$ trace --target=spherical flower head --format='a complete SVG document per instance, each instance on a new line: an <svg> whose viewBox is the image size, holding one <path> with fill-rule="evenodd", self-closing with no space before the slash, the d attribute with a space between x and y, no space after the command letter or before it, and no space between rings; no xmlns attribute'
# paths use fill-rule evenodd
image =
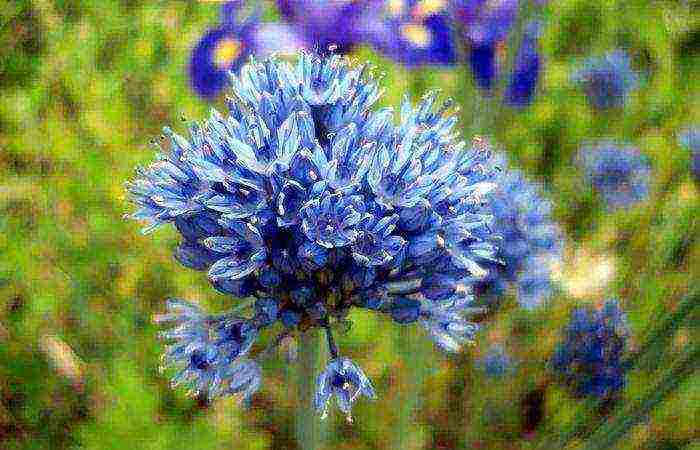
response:
<svg viewBox="0 0 700 450"><path fill-rule="evenodd" d="M609 399L615 396L624 386L625 365L622 360L628 334L624 315L616 300L609 300L599 309L584 307L574 310L569 323L564 332L564 339L557 348L551 360L552 368L572 389L575 395L580 397L593 396L602 399Z"/></svg>
<svg viewBox="0 0 700 450"><path fill-rule="evenodd" d="M679 135L678 140L679 145L685 148L691 152L691 167L690 165L691 172L696 181L700 182L700 126L683 130Z"/></svg>
<svg viewBox="0 0 700 450"><path fill-rule="evenodd" d="M348 358L341 357L330 360L325 369L318 377L316 383L316 391L314 402L315 409L323 418L327 417L329 404L332 397L335 397L338 408L346 415L348 422L352 422L351 407L359 395L372 399L376 398L375 392L370 381L361 369Z"/></svg>
<svg viewBox="0 0 700 450"><path fill-rule="evenodd" d="M372 106L382 93L366 67L352 67L345 57L302 54L295 65L272 58L260 62L253 60L232 78L233 89L227 117L213 110L208 121L192 125L187 139L166 128L167 146L157 161L141 171L128 188L138 209L131 217L148 222L144 233L172 222L183 239L175 254L178 261L191 269L206 270L215 289L239 297L256 297L256 314L247 320L258 330L279 326L287 334L316 327L329 331L334 324L343 322L353 306L376 311L402 325L420 320L453 350L471 339L474 330L465 317L473 280L487 273L481 265L496 253L488 208L489 192L495 187L489 149L480 140L468 145L456 140L450 101L435 108L436 94L427 94L415 108L406 98L396 125L391 108L373 110Z"/></svg>
<svg viewBox="0 0 700 450"><path fill-rule="evenodd" d="M602 110L621 107L625 105L630 92L637 87L639 80L638 74L633 70L629 56L623 51L618 49L607 53L601 56L592 57L585 61L580 69L573 76L573 81L582 86L592 106Z"/></svg>
<svg viewBox="0 0 700 450"><path fill-rule="evenodd" d="M376 14L380 19L372 24L370 36L375 47L381 52L399 63L411 68L426 65L450 65L457 62L457 50L451 35L450 16L446 1L436 0L392 0L385 3L383 9Z"/></svg>
<svg viewBox="0 0 700 450"><path fill-rule="evenodd" d="M498 186L492 198L491 206L494 219L494 230L502 238L497 255L498 260L490 264L488 276L477 284L477 292L482 293L489 299L504 294L509 284L516 287L518 303L523 307L532 308L539 306L552 292L551 266L562 258L562 232L552 216L552 203L546 198L540 185L527 179L519 170L508 166L506 156L501 154L494 159L502 169L497 182Z"/></svg>
<svg viewBox="0 0 700 450"><path fill-rule="evenodd" d="M651 170L647 159L634 147L617 144L611 141L602 141L583 145L578 154L578 161L587 180L606 202L608 209L612 210L630 206L645 199L649 192L649 180Z"/></svg>

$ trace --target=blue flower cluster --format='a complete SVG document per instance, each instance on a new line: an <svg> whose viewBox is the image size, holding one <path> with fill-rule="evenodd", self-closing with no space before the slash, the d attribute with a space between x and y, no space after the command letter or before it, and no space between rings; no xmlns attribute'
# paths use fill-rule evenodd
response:
<svg viewBox="0 0 700 450"><path fill-rule="evenodd" d="M516 285L518 302L523 307L532 308L541 304L552 292L551 266L562 257L562 232L551 216L552 203L543 196L542 189L536 184L527 180L519 170L508 167L505 155L499 155L493 160L502 170L497 179L498 187L494 193L490 205L494 220L494 230L502 240L497 255L500 262L489 264L489 275L477 284L475 292L485 294L485 298L492 298L504 295L508 285L512 284Z"/></svg>
<svg viewBox="0 0 700 450"><path fill-rule="evenodd" d="M253 297L255 311L246 319L232 313L212 317L182 302L171 302L170 313L159 319L175 321L177 327L165 336L176 341L166 354L166 361L185 367L178 377L191 382L196 390L214 395L240 391L248 396L259 383L259 369L247 355L261 329L279 326L282 336L316 327L326 329L332 359L318 384L317 406L321 411L333 393L346 413L359 393L372 396L371 384L358 368L337 352L330 329L337 323L344 323L351 307L364 308L385 314L399 324L421 322L438 345L451 352L472 339L477 326L469 321L472 283L487 272L479 264L496 259L487 196L496 186L488 148L478 139L470 145L456 140L450 100L437 106L435 93L427 94L415 108L405 99L397 126L391 108L372 109L382 93L367 66L352 67L345 57L301 54L296 65L271 58L261 62L251 59L232 80L234 97L228 100L229 114L224 116L213 109L209 120L191 126L189 139L165 129L169 147L127 187L139 209L130 217L147 222L144 233L172 222L183 239L174 256L185 267L206 271L214 288L238 298Z"/></svg>
<svg viewBox="0 0 700 450"><path fill-rule="evenodd" d="M602 141L582 146L578 154L578 161L584 172L586 178L593 187L604 199L608 208L612 210L623 207L628 207L643 200L648 196L649 190L650 167L646 157L641 154L637 148L617 144L611 141Z"/></svg>
<svg viewBox="0 0 700 450"><path fill-rule="evenodd" d="M679 136L678 141L680 145L690 151L691 155L691 167L690 165L691 172L696 181L700 182L700 128L697 127L684 130Z"/></svg>
<svg viewBox="0 0 700 450"><path fill-rule="evenodd" d="M597 57L592 57L585 61L582 68L575 72L572 80L582 86L591 105L600 110L623 107L626 103L629 94L639 83L638 74L632 69L630 57L623 51L618 49Z"/></svg>
<svg viewBox="0 0 700 450"><path fill-rule="evenodd" d="M600 310L588 307L582 307L573 311L569 324L565 331L563 342L558 346L551 360L552 368L572 389L578 397L593 396L603 399L614 397L624 386L625 365L622 358L626 346L627 334L625 318L616 300L608 300Z"/></svg>

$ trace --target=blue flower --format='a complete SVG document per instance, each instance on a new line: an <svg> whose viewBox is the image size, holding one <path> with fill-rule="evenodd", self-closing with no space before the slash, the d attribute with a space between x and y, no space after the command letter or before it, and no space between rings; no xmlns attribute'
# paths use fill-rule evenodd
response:
<svg viewBox="0 0 700 450"><path fill-rule="evenodd" d="M214 316L205 314L196 306L180 300L169 300L168 305L168 313L155 317L157 323L174 322L174 328L160 333L161 338L172 341L163 355L164 365L177 367L179 371L172 380L172 385L188 384L191 388L191 394L206 393L210 398L214 398L236 388L240 384L251 385L250 380L246 382L242 378L249 378L246 372L241 375L232 364L252 364L243 359L250 349L257 334L257 328L253 322L231 315ZM246 398L257 390L249 388L241 390Z"/></svg>
<svg viewBox="0 0 700 450"><path fill-rule="evenodd" d="M489 275L477 284L477 291L491 297L503 295L509 284L515 284L519 304L524 307L531 308L538 306L550 295L552 287L550 266L562 257L562 233L551 214L552 204L543 194L541 187L525 178L519 170L508 167L505 155L499 155L496 159L503 169L498 180L499 187L492 198L491 206L494 219L494 230L502 239L497 255L498 261L494 261L490 266Z"/></svg>
<svg viewBox="0 0 700 450"><path fill-rule="evenodd" d="M315 409L324 419L327 415L330 400L334 395L338 408L346 415L348 422L352 422L351 408L358 396L363 395L368 398L373 399L377 397L370 381L361 369L348 358L344 357L338 357L330 361L323 372L318 377L316 383L316 392L314 400Z"/></svg>
<svg viewBox="0 0 700 450"><path fill-rule="evenodd" d="M423 323L440 346L455 352L463 342L471 342L476 326L469 321L472 284L487 272L481 265L494 259L495 240L488 211L489 192L496 187L489 149L478 139L470 145L455 140L455 117L449 113L451 101L436 107L436 94L430 92L415 108L407 98L402 104L399 123L395 125L391 108L372 109L381 92L366 67L352 67L346 58L336 54L326 57L302 54L295 65L272 58L260 62L253 60L232 77L233 94L226 117L213 110L208 120L191 125L188 139L165 128L168 143L156 162L141 170L127 188L138 209L131 217L146 222L145 234L168 222L176 227L183 241L176 251L177 260L190 269L206 270L214 288L235 297L253 297L252 312L247 317L246 339L203 340L207 366L220 368L216 373L225 378L238 358L221 358L220 343L237 342L238 348L249 349L248 337L278 326L282 337L315 327L328 330L337 322L345 323L352 307L374 310L399 324ZM202 334L209 322L231 323L232 317L205 320L201 314L191 321ZM235 366L251 380L236 388L257 387L256 372ZM339 355L332 344L332 359Z"/></svg>
<svg viewBox="0 0 700 450"><path fill-rule="evenodd" d="M479 88L488 91L492 89L495 83L497 70L497 64L496 45L487 44L485 45L472 44L468 53L468 62L470 66L474 80Z"/></svg>
<svg viewBox="0 0 700 450"><path fill-rule="evenodd" d="M534 97L540 76L542 63L540 54L538 50L538 46L539 24L533 21L527 29L523 38L515 60L513 70L510 76L505 95L505 101L512 106L521 107L529 105Z"/></svg>
<svg viewBox="0 0 700 450"><path fill-rule="evenodd" d="M618 49L607 53L601 56L589 58L578 71L574 73L573 80L582 86L591 104L598 109L605 109L618 108L624 106L631 91L637 87L639 80L637 73L632 68L630 58L624 51Z"/></svg>
<svg viewBox="0 0 700 450"><path fill-rule="evenodd" d="M512 28L518 13L518 0L451 0L451 10L462 37L468 45L467 54L467 59L476 83L479 88L489 91L494 87L498 75L499 59L499 54ZM520 50L522 60L528 56L526 53L527 47Z"/></svg>
<svg viewBox="0 0 700 450"><path fill-rule="evenodd" d="M504 53L505 45L518 14L519 2L515 0L452 0L452 9L456 22L467 45L466 57L476 84L479 88L488 92L492 91L500 77L508 77L504 101L509 105L519 107L527 106L533 99L540 76L542 62L538 46L540 24L536 21L529 22L525 28L521 42L516 54L511 73L503 74Z"/></svg>
<svg viewBox="0 0 700 450"><path fill-rule="evenodd" d="M283 19L289 23L303 42L306 48L323 50L336 47L335 51L344 54L349 52L357 45L368 40L373 20L376 16L371 13L376 9L371 2L359 0L330 1L308 0L276 0Z"/></svg>
<svg viewBox="0 0 700 450"><path fill-rule="evenodd" d="M583 145L578 154L578 160L588 181L599 193L605 201L609 209L616 209L622 207L628 207L643 200L648 196L649 188L650 167L647 159L635 147L619 145L609 140Z"/></svg>
<svg viewBox="0 0 700 450"><path fill-rule="evenodd" d="M695 127L684 130L679 136L678 139L679 145L687 149L691 152L691 171L696 181L700 182L700 128Z"/></svg>
<svg viewBox="0 0 700 450"><path fill-rule="evenodd" d="M616 300L608 300L600 311L586 306L573 311L562 342L557 348L551 360L552 368L572 389L576 396L594 396L602 399L614 397L623 387L626 369L622 359L626 346L627 334L625 318Z"/></svg>
<svg viewBox="0 0 700 450"><path fill-rule="evenodd" d="M228 72L239 69L250 55L254 53L254 36L258 21L256 14L241 21L238 20L238 10L241 5L236 2L227 2L222 7L222 23L207 31L193 49L190 60L189 71L192 87L198 95L207 98L216 97L228 84Z"/></svg>
<svg viewBox="0 0 700 450"><path fill-rule="evenodd" d="M436 302L426 303L421 313L421 322L431 338L441 349L447 352L458 352L464 344L473 344L478 325L468 320L470 316L484 312L479 308L469 308L468 306L472 301L471 296L458 296Z"/></svg>
<svg viewBox="0 0 700 450"><path fill-rule="evenodd" d="M333 194L326 192L321 197L312 199L305 204L299 212L302 219L302 230L310 241L329 249L336 247L342 247L354 243L358 236L357 226L363 218L364 210L364 198L358 194L349 196L338 193Z"/></svg>
<svg viewBox="0 0 700 450"><path fill-rule="evenodd" d="M488 376L494 378L499 378L504 376L509 371L513 369L511 360L505 351L504 347L501 345L492 345L480 362L481 365Z"/></svg>
<svg viewBox="0 0 700 450"><path fill-rule="evenodd" d="M387 2L381 15L382 20L374 24L370 35L374 45L379 51L398 62L406 66L411 67L426 65L450 65L457 62L457 50L452 36L449 12L445 1L425 0L401 0Z"/></svg>
<svg viewBox="0 0 700 450"><path fill-rule="evenodd" d="M463 36L474 46L494 46L506 39L513 26L518 13L519 0L452 0L450 6L455 19L458 23Z"/></svg>
<svg viewBox="0 0 700 450"><path fill-rule="evenodd" d="M254 29L252 40L253 53L259 57L267 55L276 54L282 56L291 56L295 55L297 51L306 47L307 43L303 36L299 34L295 28L289 24L277 22L263 22L257 24Z"/></svg>
<svg viewBox="0 0 700 450"><path fill-rule="evenodd" d="M207 31L195 46L190 57L189 72L191 84L195 92L202 97L212 99L229 86L229 72L239 70L250 55L287 54L294 53L305 46L305 42L290 25L279 23L260 23L257 9L245 16L243 10L244 3L240 1L228 1L221 6L221 22Z"/></svg>

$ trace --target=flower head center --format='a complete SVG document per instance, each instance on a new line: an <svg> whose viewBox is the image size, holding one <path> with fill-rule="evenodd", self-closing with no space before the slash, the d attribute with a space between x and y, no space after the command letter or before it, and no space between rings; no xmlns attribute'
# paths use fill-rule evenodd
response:
<svg viewBox="0 0 700 450"><path fill-rule="evenodd" d="M220 69L228 69L240 55L243 49L242 42L233 38L225 38L217 43L213 51L212 58L214 65Z"/></svg>
<svg viewBox="0 0 700 450"><path fill-rule="evenodd" d="M204 352L199 350L194 350L190 356L190 361L192 366L199 370L206 370L210 367L210 363Z"/></svg>
<svg viewBox="0 0 700 450"><path fill-rule="evenodd" d="M417 47L421 48L425 48L429 46L431 42L431 34L427 27L421 24L413 23L403 24L401 28L401 34L408 42Z"/></svg>

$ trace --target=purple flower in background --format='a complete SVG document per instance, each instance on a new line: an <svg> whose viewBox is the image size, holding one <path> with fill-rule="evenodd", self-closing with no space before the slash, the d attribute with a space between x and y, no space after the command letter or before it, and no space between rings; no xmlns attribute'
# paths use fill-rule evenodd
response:
<svg viewBox="0 0 700 450"><path fill-rule="evenodd" d="M424 65L449 65L457 62L457 51L452 34L450 17L447 7L447 2L438 0L388 0L381 14L382 20L373 23L373 27L371 35L375 46L379 51L398 62L409 67L414 67Z"/></svg>
<svg viewBox="0 0 700 450"><path fill-rule="evenodd" d="M229 73L237 71L251 55L263 56L274 52L284 54L294 53L305 45L304 41L289 25L278 23L260 23L258 10L248 11L243 10L243 1L231 1L223 4L221 8L221 23L207 31L192 51L189 69L191 84L196 93L202 97L209 99L216 97L223 89L229 86Z"/></svg>
<svg viewBox="0 0 700 450"><path fill-rule="evenodd" d="M499 62L498 54L509 34L517 16L518 10L518 0L451 0L451 10L461 35L467 45L467 58L476 83L481 89L490 90L494 87L497 75Z"/></svg>
<svg viewBox="0 0 700 450"><path fill-rule="evenodd" d="M624 106L631 91L637 87L639 80L638 74L632 69L630 57L623 51L618 49L596 57L592 57L585 61L583 65L573 76L573 81L582 86L591 105L598 109L610 109Z"/></svg>
<svg viewBox="0 0 700 450"><path fill-rule="evenodd" d="M531 103L535 93L540 76L542 62L538 47L539 23L533 21L527 28L523 37L520 48L516 57L505 95L505 101L512 106L521 107L526 106Z"/></svg>
<svg viewBox="0 0 700 450"><path fill-rule="evenodd" d="M378 9L379 2L375 0L277 0L278 7L284 20L289 23L307 48L323 51L334 46L337 47L336 51L342 54L348 53L355 46L362 42L366 42Z"/></svg>
<svg viewBox="0 0 700 450"><path fill-rule="evenodd" d="M622 359L626 346L628 334L624 315L616 300L608 300L601 309L582 307L573 311L569 323L564 332L563 340L556 349L551 361L552 368L574 392L579 397L592 396L602 399L611 399L623 388L626 369Z"/></svg>
<svg viewBox="0 0 700 450"><path fill-rule="evenodd" d="M212 98L219 94L228 84L229 71L234 71L241 67L249 55L254 54L254 38L258 21L257 14L251 15L239 21L240 2L226 2L221 9L222 23L208 30L194 48L191 55L189 69L191 84L196 93L205 98Z"/></svg>
<svg viewBox="0 0 700 450"><path fill-rule="evenodd" d="M508 105L520 107L528 105L533 99L540 76L542 62L538 47L539 30L540 26L538 20L527 23L509 75L502 73L505 59L506 44L519 12L520 2L516 0L452 0L451 7L459 33L465 44L465 55L475 82L479 88L488 92L493 91L500 77L508 77L504 100Z"/></svg>
<svg viewBox="0 0 700 450"><path fill-rule="evenodd" d="M451 0L450 7L455 19L459 25L462 36L468 40L470 44L476 46L498 44L506 39L514 23L518 13L519 0Z"/></svg>
<svg viewBox="0 0 700 450"><path fill-rule="evenodd" d="M390 108L373 109L382 92L367 66L353 67L346 56L301 54L294 65L272 57L261 62L253 58L231 77L233 92L226 117L213 109L208 120L191 125L188 139L166 128L168 151L160 148L158 160L140 171L127 188L138 209L130 217L146 222L145 234L164 224L174 224L183 241L176 251L177 260L190 269L207 270L213 288L236 297L250 297L250 305L234 315L209 316L182 303L173 303L165 320L176 322L168 336L177 346L165 359L187 367L182 376L198 390L249 395L259 384L259 371L249 355L252 341L264 329L279 328L271 349L288 336L314 327L326 330L331 356L329 367L318 381L317 407L322 411L333 394L346 415L358 394L374 394L365 375L335 349L331 329L347 324L348 313L355 308L370 309L401 325L421 323L440 347L455 352L464 342L472 342L477 326L471 322L474 280L487 274L481 264L494 259L495 247L488 206L489 194L496 186L488 146L456 140L450 100L436 105L437 93L427 93L415 107L405 98L397 124Z"/></svg>
<svg viewBox="0 0 700 450"><path fill-rule="evenodd" d="M499 344L496 344L491 346L479 362L478 365L481 366L488 376L494 378L498 378L502 377L514 369L511 359L506 352L503 346Z"/></svg>
<svg viewBox="0 0 700 450"><path fill-rule="evenodd" d="M281 56L291 56L297 53L301 49L306 48L306 42L303 38L291 25L284 23L268 22L259 23L255 28L252 41L253 45L253 52L256 56L261 57L275 53Z"/></svg>
<svg viewBox="0 0 700 450"><path fill-rule="evenodd" d="M637 148L631 146L619 145L609 140L583 145L578 154L578 161L588 181L593 187L604 199L609 209L614 209L630 206L646 198L649 192L650 167L646 157L641 154Z"/></svg>
<svg viewBox="0 0 700 450"><path fill-rule="evenodd" d="M700 127L694 127L685 130L679 135L678 139L679 145L689 150L691 154L691 164L690 169L696 181L700 181Z"/></svg>
<svg viewBox="0 0 700 450"><path fill-rule="evenodd" d="M495 159L496 164L502 168L491 203L491 210L494 217L494 231L503 239L496 256L500 261L489 264L489 275L477 284L477 292L482 293L491 298L503 295L510 283L516 287L518 303L524 308L533 308L539 305L551 294L552 284L550 267L562 257L562 233L552 216L552 203L544 196L542 187L536 183L527 180L519 170L508 167L505 155L498 155Z"/></svg>

